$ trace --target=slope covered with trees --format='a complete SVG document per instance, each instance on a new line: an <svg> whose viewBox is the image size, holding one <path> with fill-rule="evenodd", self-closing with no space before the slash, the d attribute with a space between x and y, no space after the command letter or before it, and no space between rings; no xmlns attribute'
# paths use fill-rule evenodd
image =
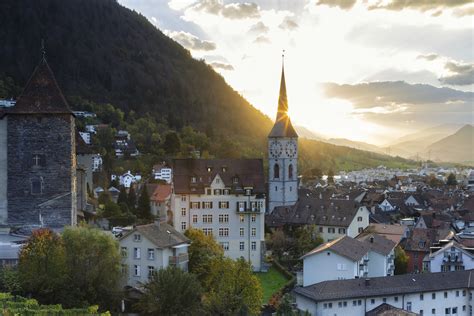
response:
<svg viewBox="0 0 474 316"><path fill-rule="evenodd" d="M211 155L222 157L263 157L266 153L266 137L273 122L250 104L227 84L223 78L204 62L193 59L188 51L158 30L143 16L122 6L113 0L44 0L40 1L24 0L5 0L0 3L0 57L0 97L15 97L18 93L18 88L23 86L40 58L41 39L45 41L48 62L53 70L61 87L75 109L82 107L85 100L100 104L112 104L123 112L123 121L127 123L126 129L139 119L146 118L152 127L163 126L181 133L182 128L188 126L205 135L212 145L209 149ZM367 153L350 149L351 156L344 157L347 150L338 151L336 147L319 142L306 141L302 143L302 156L309 160L301 166L318 167L324 170L331 168L336 170L348 167L368 167L382 164L386 158L371 155L371 159L363 159ZM147 129L137 127L134 137L151 138L143 134ZM312 153L324 152L323 160L316 160ZM140 151L150 151L151 144L145 142ZM165 141L164 136L155 138L162 145ZM396 165L405 166L407 161L396 161Z"/></svg>

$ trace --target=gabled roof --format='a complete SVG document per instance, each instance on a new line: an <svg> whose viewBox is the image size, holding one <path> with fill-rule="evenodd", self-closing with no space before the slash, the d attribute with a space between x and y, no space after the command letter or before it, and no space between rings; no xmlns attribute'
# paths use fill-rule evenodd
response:
<svg viewBox="0 0 474 316"><path fill-rule="evenodd" d="M174 192L177 194L204 194L205 188L210 186L217 174L222 179L224 186L230 189L232 194L243 194L245 187L253 187L253 194L266 194L262 159L173 159L173 178ZM195 183L192 183L192 178L196 179Z"/></svg>
<svg viewBox="0 0 474 316"><path fill-rule="evenodd" d="M326 251L332 251L351 260L355 261L359 261L366 255L369 250L369 246L367 244L347 236L343 236L339 238L321 245L304 255L302 259L312 255L320 253Z"/></svg>
<svg viewBox="0 0 474 316"><path fill-rule="evenodd" d="M137 226L119 239L122 240L133 234L139 232L157 247L162 249L171 247L176 246L181 244L190 243L190 239L189 239L181 233L175 230L172 226L165 223L161 223L158 225L154 223L143 225Z"/></svg>
<svg viewBox="0 0 474 316"><path fill-rule="evenodd" d="M8 110L8 114L72 114L67 102L63 95L49 66L44 57L36 68L27 83L22 93L18 99L15 106Z"/></svg>
<svg viewBox="0 0 474 316"><path fill-rule="evenodd" d="M157 185L151 195L150 198L151 201L155 201L159 202L166 201L170 196L172 192L172 188L170 184L157 184Z"/></svg>
<svg viewBox="0 0 474 316"><path fill-rule="evenodd" d="M383 236L376 234L368 234L366 235L361 235L356 238L358 240L368 245L368 246L371 250L386 256L387 255L395 248L396 244L394 241L388 239Z"/></svg>
<svg viewBox="0 0 474 316"><path fill-rule="evenodd" d="M453 233L448 229L414 228L410 230L409 235L403 242L402 248L403 247L405 251L410 251L429 252L431 246L435 243L442 239L446 239L446 237Z"/></svg>
<svg viewBox="0 0 474 316"><path fill-rule="evenodd" d="M306 297L316 302L320 301L382 296L393 295L401 295L411 293L419 293L455 289L472 288L474 283L474 275L472 275L472 270L467 270L463 271L434 273L410 274L371 278L367 285L365 279L356 279L325 281L306 287L296 287L293 292Z"/></svg>

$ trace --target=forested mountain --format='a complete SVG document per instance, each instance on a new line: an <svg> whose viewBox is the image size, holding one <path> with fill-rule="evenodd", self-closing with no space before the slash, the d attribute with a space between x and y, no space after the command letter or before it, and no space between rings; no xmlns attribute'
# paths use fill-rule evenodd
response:
<svg viewBox="0 0 474 316"><path fill-rule="evenodd" d="M166 124L168 128L179 132L186 125L204 133L216 148L230 147L227 151L209 150L212 156L251 156L264 157L266 150L266 138L273 121L256 109L226 83L223 78L204 62L193 59L188 51L158 30L143 16L122 6L113 0L1 0L0 5L0 37L2 41L0 48L0 97L15 96L17 89L10 88L12 79L16 86L23 87L40 58L41 39L44 39L48 62L55 74L59 84L74 109L82 106L73 100L86 100L101 104L110 103L124 111L124 120L146 117L153 124ZM362 167L376 166L382 163L405 167L407 161L355 150L340 149L336 146L310 140L302 142L301 155L306 160L301 164L308 168L314 167L339 169L353 166Z"/></svg>

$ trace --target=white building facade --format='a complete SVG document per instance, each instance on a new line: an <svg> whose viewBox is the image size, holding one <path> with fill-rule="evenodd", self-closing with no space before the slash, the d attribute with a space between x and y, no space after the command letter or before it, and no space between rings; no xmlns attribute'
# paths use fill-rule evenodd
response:
<svg viewBox="0 0 474 316"><path fill-rule="evenodd" d="M260 271L263 261L263 255L265 250L264 237L265 192L263 173L263 162L259 159L230 159L220 160L188 159L175 159L173 169L173 191L171 199L171 210L173 214L173 226L182 233L190 227L200 229L207 235L212 235L222 247L225 255L233 259L243 258L249 261L254 271Z"/></svg>

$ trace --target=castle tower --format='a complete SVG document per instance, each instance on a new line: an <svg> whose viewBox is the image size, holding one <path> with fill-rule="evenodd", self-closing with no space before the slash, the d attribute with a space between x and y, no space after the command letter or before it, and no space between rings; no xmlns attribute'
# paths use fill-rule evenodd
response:
<svg viewBox="0 0 474 316"><path fill-rule="evenodd" d="M11 226L34 225L41 225L45 227L60 228L66 225L75 225L77 220L76 191L75 121L71 111L57 83L51 70L43 56L41 61L32 74L15 106L7 111L7 200L8 204L7 223Z"/></svg>
<svg viewBox="0 0 474 316"><path fill-rule="evenodd" d="M293 205L297 202L298 196L298 175L297 171L298 151L298 135L291 123L288 113L288 104L285 79L284 70L284 66L282 66L281 80L278 104L278 109L275 123L268 137L269 177L268 197L269 205L268 209L271 213L275 207L280 206Z"/></svg>

